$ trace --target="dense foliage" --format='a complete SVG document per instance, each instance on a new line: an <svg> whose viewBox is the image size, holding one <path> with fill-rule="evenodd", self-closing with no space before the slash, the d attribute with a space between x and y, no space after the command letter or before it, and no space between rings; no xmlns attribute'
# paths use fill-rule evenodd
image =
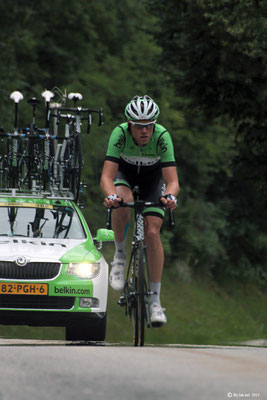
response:
<svg viewBox="0 0 267 400"><path fill-rule="evenodd" d="M26 99L33 96L40 97L41 91L58 86L61 90L80 91L84 96L84 105L104 108L105 123L102 128L94 127L89 136L83 134L83 148L85 161L84 178L89 185L85 198L87 207L85 213L92 231L105 223L99 181L108 139L112 127L123 120L123 109L128 100L136 94L148 94L158 102L161 110L160 123L170 130L174 140L181 190L174 231L163 230L163 239L166 252L166 266L176 268L184 265L193 272L199 271L214 275L229 274L256 279L260 282L267 281L266 188L266 9L266 2L247 0L220 0L206 1L182 0L104 1L77 0L73 2L38 0L0 0L0 38L0 126L12 130L13 108L8 95L14 90L21 90ZM20 124L30 124L31 113L26 101L20 107ZM38 124L43 125L43 114L40 108Z"/></svg>
<svg viewBox="0 0 267 400"><path fill-rule="evenodd" d="M266 135L267 83L266 57L267 39L267 2L263 0L211 0L207 1L199 0L166 1L152 0L148 2L153 13L159 17L160 30L156 34L157 42L162 48L161 61L162 69L170 78L176 89L177 94L187 99L191 110L201 110L209 124L216 119L228 118L232 123L235 140L235 154L230 154L231 165L230 174L226 175L222 187L220 179L214 182L213 189L212 205L219 212L218 206L223 198L227 199L221 211L224 215L223 238L220 239L226 258L216 256L215 269L220 265L238 276L256 275L259 280L266 280L266 265L267 245L266 228L267 212L266 205L267 183L267 159L266 155L267 145ZM204 199L206 207L210 197L210 190L206 190ZM220 196L213 197L215 192L221 191ZM213 233L217 231L215 223L212 228ZM215 148L223 150L223 145ZM220 216L215 222L221 221Z"/></svg>

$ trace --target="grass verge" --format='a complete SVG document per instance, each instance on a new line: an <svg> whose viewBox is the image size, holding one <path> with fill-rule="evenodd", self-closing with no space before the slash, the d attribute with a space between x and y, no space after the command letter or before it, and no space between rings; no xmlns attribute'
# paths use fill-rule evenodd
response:
<svg viewBox="0 0 267 400"><path fill-rule="evenodd" d="M256 286L234 282L228 282L222 286L206 280L187 282L182 281L171 271L165 271L161 296L162 304L166 309L168 322L163 328L147 328L145 342L149 344L195 344L204 345L238 343L245 341L267 338L267 294L259 290ZM123 309L117 303L119 293L109 288L108 315L106 342L111 343L120 343L131 344L131 324ZM53 339L64 339L64 328L40 328L13 326L0 326L0 337L14 338Z"/></svg>
<svg viewBox="0 0 267 400"><path fill-rule="evenodd" d="M220 286L213 282L205 281L182 282L170 272L165 272L161 294L162 306L166 308L168 322L163 328L151 328L146 331L146 343L155 344L222 344L235 343L257 339L267 338L267 295L263 293L256 287L252 285L246 285L232 282L225 286ZM131 325L129 319L124 316L124 311L116 303L119 295L111 289L109 293L109 306L107 338L107 342L131 342Z"/></svg>

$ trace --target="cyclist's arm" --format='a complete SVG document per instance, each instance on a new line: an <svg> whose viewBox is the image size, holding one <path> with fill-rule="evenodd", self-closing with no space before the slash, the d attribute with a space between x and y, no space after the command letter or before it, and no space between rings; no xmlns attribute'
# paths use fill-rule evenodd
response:
<svg viewBox="0 0 267 400"><path fill-rule="evenodd" d="M178 177L177 170L175 166L170 166L162 168L162 175L166 185L166 189L165 190L164 195L170 194L176 197L178 194L180 189L179 186L179 182ZM164 205L168 208L172 209L176 208L176 204L175 200L167 199L163 197L162 196L161 200Z"/></svg>
<svg viewBox="0 0 267 400"><path fill-rule="evenodd" d="M125 132L122 125L116 127L112 132L109 141L105 160L101 179L100 186L104 193L106 197L103 203L108 207L114 207L118 206L118 201L108 199L108 197L116 194L116 188L115 190L114 180L116 176L118 170L118 166L120 159L120 155L124 147L125 143Z"/></svg>
<svg viewBox="0 0 267 400"><path fill-rule="evenodd" d="M101 179L100 186L105 195L105 198L104 203L106 207L117 207L119 202L121 202L121 199L109 199L108 196L112 196L112 195L116 194L116 189L114 184L114 180L116 176L118 169L118 163L107 160L104 163Z"/></svg>

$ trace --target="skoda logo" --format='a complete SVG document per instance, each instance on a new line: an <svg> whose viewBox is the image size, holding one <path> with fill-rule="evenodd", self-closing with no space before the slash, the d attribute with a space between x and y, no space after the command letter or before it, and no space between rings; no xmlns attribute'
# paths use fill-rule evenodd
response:
<svg viewBox="0 0 267 400"><path fill-rule="evenodd" d="M27 264L27 260L25 256L22 256L18 257L15 261L18 266L22 266L21 267L26 265Z"/></svg>

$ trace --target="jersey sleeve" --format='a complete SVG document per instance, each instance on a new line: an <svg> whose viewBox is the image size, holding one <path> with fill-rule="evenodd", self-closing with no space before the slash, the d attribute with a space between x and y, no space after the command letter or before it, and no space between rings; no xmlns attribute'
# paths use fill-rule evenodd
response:
<svg viewBox="0 0 267 400"><path fill-rule="evenodd" d="M114 162L119 163L120 158L120 154L121 154L125 146L125 142L126 138L124 130L121 126L117 126L112 132L110 137L106 154L105 160L113 161Z"/></svg>
<svg viewBox="0 0 267 400"><path fill-rule="evenodd" d="M160 154L161 166L163 167L176 166L176 162L175 160L173 143L170 135L168 131L163 131L160 135L158 139L157 144L158 149L157 149L159 156Z"/></svg>

